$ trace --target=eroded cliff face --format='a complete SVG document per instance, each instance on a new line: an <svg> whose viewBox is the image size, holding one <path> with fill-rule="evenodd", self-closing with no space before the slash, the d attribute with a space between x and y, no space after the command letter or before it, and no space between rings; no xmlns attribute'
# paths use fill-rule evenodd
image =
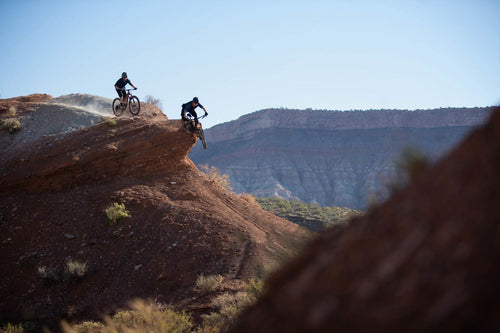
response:
<svg viewBox="0 0 500 333"><path fill-rule="evenodd" d="M236 191L251 193L258 196L276 196L321 204L363 209L373 200L381 200L385 195L386 184L394 180L395 174L395 163L404 148L412 148L422 152L433 160L445 153L474 127L484 122L490 112L491 108L462 108L413 111L391 110L334 112L329 111L266 110L244 116L235 121L215 126L205 131L210 150L204 151L195 148L190 156L195 163L214 165L230 177L231 183Z"/></svg>

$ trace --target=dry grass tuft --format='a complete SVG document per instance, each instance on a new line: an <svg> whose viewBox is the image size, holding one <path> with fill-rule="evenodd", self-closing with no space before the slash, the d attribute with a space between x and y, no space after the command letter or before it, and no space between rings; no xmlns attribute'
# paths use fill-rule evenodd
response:
<svg viewBox="0 0 500 333"><path fill-rule="evenodd" d="M202 274L200 275L199 275L196 281L196 287L198 287L202 293L207 293L219 289L224 281L224 277L221 275L215 275L205 276Z"/></svg>
<svg viewBox="0 0 500 333"><path fill-rule="evenodd" d="M17 107L15 106L10 106L7 113L9 117L15 117L17 114Z"/></svg>
<svg viewBox="0 0 500 333"><path fill-rule="evenodd" d="M65 272L64 276L65 275L66 279L81 279L85 277L87 275L88 271L88 267L86 263L83 263L78 261L72 260L68 260L66 264Z"/></svg>
<svg viewBox="0 0 500 333"><path fill-rule="evenodd" d="M106 317L104 324L95 322L84 322L77 325L72 325L66 322L62 323L63 332L68 333L79 333L96 332L105 333L128 332L148 333L151 332L174 332L178 333L191 332L193 327L192 318L187 314L183 312L179 313L166 306L147 301L140 300L136 300L131 303L131 310L121 311L110 317Z"/></svg>

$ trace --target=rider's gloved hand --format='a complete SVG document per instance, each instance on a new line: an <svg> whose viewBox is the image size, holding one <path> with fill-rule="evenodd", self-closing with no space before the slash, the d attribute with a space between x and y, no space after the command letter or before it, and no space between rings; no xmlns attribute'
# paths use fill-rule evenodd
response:
<svg viewBox="0 0 500 333"><path fill-rule="evenodd" d="M209 115L207 114L209 113L205 111L205 116Z"/></svg>

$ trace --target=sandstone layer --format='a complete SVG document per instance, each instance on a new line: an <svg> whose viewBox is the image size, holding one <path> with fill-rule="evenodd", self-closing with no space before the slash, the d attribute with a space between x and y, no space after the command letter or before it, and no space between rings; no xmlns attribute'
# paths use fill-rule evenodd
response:
<svg viewBox="0 0 500 333"><path fill-rule="evenodd" d="M205 131L210 149L204 151L196 147L190 155L194 163L213 165L229 176L232 185L237 192L245 192L260 196L272 196L318 203L322 205L364 209L373 201L379 201L386 197L387 184L394 181L397 161L405 149L417 150L434 161L447 152L471 130L484 122L492 108L462 108L411 111L395 110L347 111L346 112L285 110L265 110L244 116L235 121L215 126Z"/></svg>

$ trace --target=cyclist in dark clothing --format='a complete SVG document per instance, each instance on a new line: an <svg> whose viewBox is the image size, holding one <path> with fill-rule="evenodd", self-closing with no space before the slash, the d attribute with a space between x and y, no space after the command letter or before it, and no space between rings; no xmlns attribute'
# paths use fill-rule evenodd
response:
<svg viewBox="0 0 500 333"><path fill-rule="evenodd" d="M133 88L137 89L130 81L127 77L127 73L123 72L121 77L115 84L115 88L119 96L122 103L127 103L127 95L124 87L128 84L130 84Z"/></svg>
<svg viewBox="0 0 500 333"><path fill-rule="evenodd" d="M197 114L195 110L198 107L202 108L205 112L205 116L208 115L208 114L205 108L200 103L199 105L199 101L197 97L194 97L193 100L186 103L182 105L182 107L181 116L183 121L188 121L190 120L187 116L188 113L193 116L194 120L194 125L196 129L198 122L198 118Z"/></svg>

